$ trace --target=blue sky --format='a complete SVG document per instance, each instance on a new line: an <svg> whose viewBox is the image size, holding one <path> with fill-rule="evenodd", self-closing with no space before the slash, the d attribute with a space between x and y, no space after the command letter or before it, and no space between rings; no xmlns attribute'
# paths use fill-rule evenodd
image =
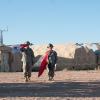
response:
<svg viewBox="0 0 100 100"><path fill-rule="evenodd" d="M4 43L7 44L12 44L21 43L28 40L33 43L35 44L48 43L57 43L76 42L100 42L100 0L0 0L0 27L1 29L6 28L7 25L9 29L8 32L4 32Z"/></svg>

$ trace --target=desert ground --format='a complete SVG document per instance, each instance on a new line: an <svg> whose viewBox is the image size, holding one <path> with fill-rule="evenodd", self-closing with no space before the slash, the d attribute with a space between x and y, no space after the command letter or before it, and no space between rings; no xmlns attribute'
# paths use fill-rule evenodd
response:
<svg viewBox="0 0 100 100"><path fill-rule="evenodd" d="M100 71L95 70L89 71L67 71L63 70L65 71L58 71L55 73L55 77L53 81L48 81L47 71L44 72L42 76L38 78L38 74L37 72L33 72L32 74L31 81L26 83L24 80L22 72L18 72L6 73L0 72L0 100L100 100Z"/></svg>

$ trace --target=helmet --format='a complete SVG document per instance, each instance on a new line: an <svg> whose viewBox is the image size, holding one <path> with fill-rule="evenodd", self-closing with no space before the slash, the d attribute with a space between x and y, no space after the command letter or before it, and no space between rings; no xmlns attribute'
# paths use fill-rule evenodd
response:
<svg viewBox="0 0 100 100"><path fill-rule="evenodd" d="M28 45L32 44L28 41L26 41L26 44Z"/></svg>
<svg viewBox="0 0 100 100"><path fill-rule="evenodd" d="M52 49L54 47L53 44L49 43L47 47L47 48L51 47Z"/></svg>

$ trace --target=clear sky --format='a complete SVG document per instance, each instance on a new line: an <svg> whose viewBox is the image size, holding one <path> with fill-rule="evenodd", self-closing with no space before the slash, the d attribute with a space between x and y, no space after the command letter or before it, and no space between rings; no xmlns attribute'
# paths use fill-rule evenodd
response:
<svg viewBox="0 0 100 100"><path fill-rule="evenodd" d="M28 40L33 43L36 44L47 43L51 42L52 43L57 43L76 42L100 42L100 0L0 0L0 27L1 29L6 28L7 25L9 27L8 32L4 32L4 43L9 44L14 44L23 42Z"/></svg>

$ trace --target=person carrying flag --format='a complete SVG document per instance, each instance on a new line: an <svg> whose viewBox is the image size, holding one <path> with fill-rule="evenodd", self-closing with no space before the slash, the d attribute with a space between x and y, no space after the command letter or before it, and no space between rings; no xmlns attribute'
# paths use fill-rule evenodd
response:
<svg viewBox="0 0 100 100"><path fill-rule="evenodd" d="M28 40L25 44L21 45L22 57L23 67L23 71L25 79L26 82L30 80L31 76L32 67L34 63L34 59L35 59L33 50L28 46L30 46L30 42Z"/></svg>
<svg viewBox="0 0 100 100"><path fill-rule="evenodd" d="M48 49L48 70L49 68L48 76L50 81L53 80L55 73L54 72L56 68L57 58L58 60L57 56L57 52L53 50L53 46L54 48L53 44L49 43L47 47Z"/></svg>

